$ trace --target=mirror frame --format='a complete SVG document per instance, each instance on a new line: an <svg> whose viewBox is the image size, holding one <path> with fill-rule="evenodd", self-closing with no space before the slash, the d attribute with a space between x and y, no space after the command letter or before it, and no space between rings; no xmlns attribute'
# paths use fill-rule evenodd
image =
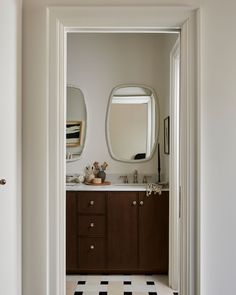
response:
<svg viewBox="0 0 236 295"><path fill-rule="evenodd" d="M106 139L108 150L111 157L114 160L125 163L130 163L134 164L137 163L150 161L153 157L154 153L155 153L158 141L160 129L160 108L158 95L157 95L155 90L151 87L143 84L136 84L130 83L132 84L122 84L118 85L112 89L112 90L109 97L106 115L105 127ZM109 126L108 126L110 115L110 111L112 103L113 93L118 89L125 87L136 87L145 88L151 91L153 94L155 102L155 112L157 115L157 120L156 120L158 125L157 127L157 131L155 137L155 141L151 152L149 157L144 159L132 160L125 159L121 158L117 158L114 154L111 147L111 142L109 134Z"/></svg>
<svg viewBox="0 0 236 295"><path fill-rule="evenodd" d="M75 88L80 90L83 95L84 102L85 106L85 111L86 121L84 125L85 125L85 129L83 131L83 137L84 135L83 142L83 147L80 155L79 155L75 158L70 159L66 159L66 163L74 162L79 160L81 159L84 152L84 150L86 146L86 141L88 125L88 115L87 106L84 93L80 88L73 84L67 84L66 87L67 90L67 87ZM65 125L66 127L67 119L67 114L65 117ZM67 112L67 95L66 97L66 114ZM65 153L67 153L67 146L65 146ZM68 147L70 148L69 145Z"/></svg>

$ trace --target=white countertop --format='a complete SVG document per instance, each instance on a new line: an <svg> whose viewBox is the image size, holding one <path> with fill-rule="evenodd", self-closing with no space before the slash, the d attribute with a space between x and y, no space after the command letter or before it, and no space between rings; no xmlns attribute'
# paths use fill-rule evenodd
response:
<svg viewBox="0 0 236 295"><path fill-rule="evenodd" d="M147 185L145 184L131 184L133 183L127 184L121 184L101 185L87 185L83 183L79 184L73 183L71 183L66 185L66 190L69 191L146 191ZM161 190L164 191L169 191L169 189L165 188Z"/></svg>

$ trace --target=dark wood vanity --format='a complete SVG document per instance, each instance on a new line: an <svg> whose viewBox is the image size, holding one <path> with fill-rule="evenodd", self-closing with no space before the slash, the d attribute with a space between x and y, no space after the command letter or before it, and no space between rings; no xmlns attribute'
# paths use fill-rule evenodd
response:
<svg viewBox="0 0 236 295"><path fill-rule="evenodd" d="M146 191L68 191L66 198L66 269L68 274L77 273L152 273L168 274L168 251L169 221L169 191L163 191L161 195L153 195L146 197Z"/></svg>

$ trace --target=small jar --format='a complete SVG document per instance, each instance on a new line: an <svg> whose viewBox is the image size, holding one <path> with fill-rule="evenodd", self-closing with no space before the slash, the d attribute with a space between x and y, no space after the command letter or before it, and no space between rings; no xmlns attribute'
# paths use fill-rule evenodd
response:
<svg viewBox="0 0 236 295"><path fill-rule="evenodd" d="M106 178L106 172L105 174L104 170L100 170L97 175L97 177L102 179L102 182L104 182Z"/></svg>
<svg viewBox="0 0 236 295"><path fill-rule="evenodd" d="M91 183L95 177L95 175L93 173L86 176L86 182Z"/></svg>

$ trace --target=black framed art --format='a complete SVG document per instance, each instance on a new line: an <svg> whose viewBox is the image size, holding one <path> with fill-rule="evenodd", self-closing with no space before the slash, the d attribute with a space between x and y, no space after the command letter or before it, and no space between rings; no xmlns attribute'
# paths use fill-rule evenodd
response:
<svg viewBox="0 0 236 295"><path fill-rule="evenodd" d="M66 124L66 146L69 147L73 147L80 146L81 144L82 123L82 122L83 121L67 121Z"/></svg>
<svg viewBox="0 0 236 295"><path fill-rule="evenodd" d="M170 154L170 118L169 116L164 119L164 153L166 154Z"/></svg>

